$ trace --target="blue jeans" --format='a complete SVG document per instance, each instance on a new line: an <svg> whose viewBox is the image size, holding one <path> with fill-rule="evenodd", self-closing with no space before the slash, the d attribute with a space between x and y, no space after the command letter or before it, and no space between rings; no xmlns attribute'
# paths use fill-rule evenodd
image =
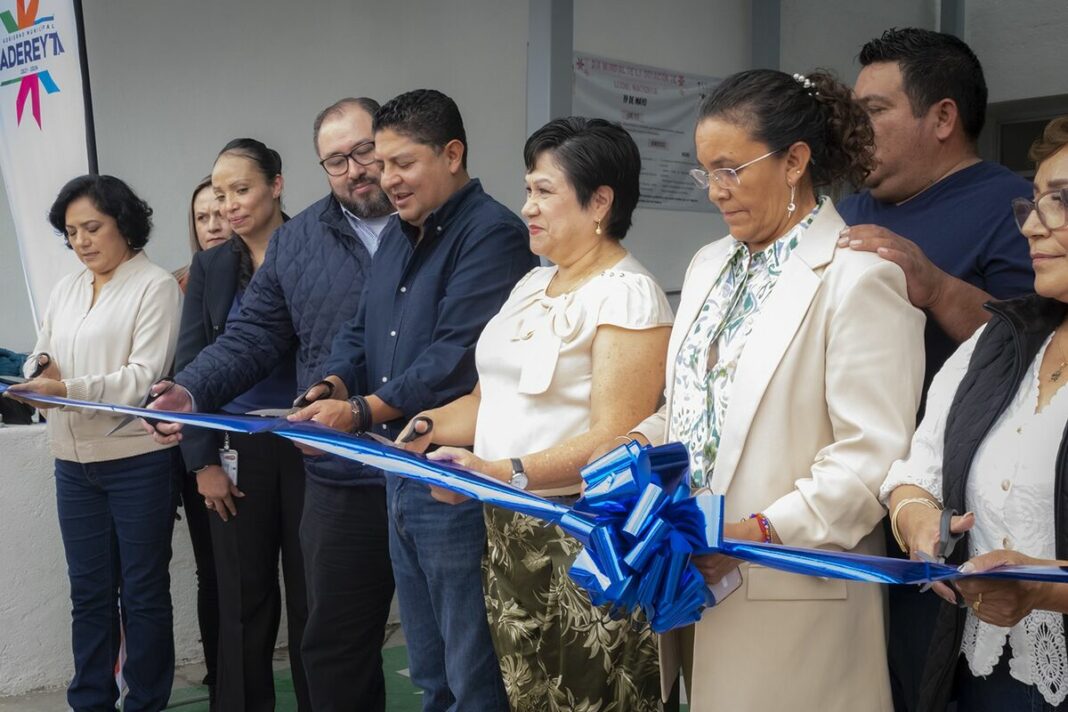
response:
<svg viewBox="0 0 1068 712"><path fill-rule="evenodd" d="M489 632L481 575L481 561L487 544L482 503L473 501L453 506L434 501L427 486L408 480L390 477L387 481L387 502L389 513L389 545L402 623L408 647L411 681L424 692L423 712L508 711L508 704L498 663Z"/></svg>
<svg viewBox="0 0 1068 712"><path fill-rule="evenodd" d="M173 680L174 649L169 567L181 463L177 447L132 457L85 464L57 459L55 465L57 508L70 581L72 608L72 644L75 672L67 693L68 704L77 712L113 712L119 693L113 676L120 645L120 610L128 657L122 673L129 687L124 712L155 712L167 706Z"/></svg>

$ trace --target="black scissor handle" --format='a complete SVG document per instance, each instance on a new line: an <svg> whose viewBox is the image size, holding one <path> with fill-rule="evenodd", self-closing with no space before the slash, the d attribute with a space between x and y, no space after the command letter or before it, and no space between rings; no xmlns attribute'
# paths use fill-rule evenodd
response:
<svg viewBox="0 0 1068 712"><path fill-rule="evenodd" d="M430 433L433 429L434 425L432 419L424 416L418 416L412 420L410 429L398 442L404 444L411 442ZM416 425L421 422L427 426L425 432L421 433L417 432Z"/></svg>

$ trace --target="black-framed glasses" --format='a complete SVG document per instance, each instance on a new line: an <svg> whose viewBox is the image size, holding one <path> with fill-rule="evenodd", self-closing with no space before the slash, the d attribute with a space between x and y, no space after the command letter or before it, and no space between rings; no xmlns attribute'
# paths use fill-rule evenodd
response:
<svg viewBox="0 0 1068 712"><path fill-rule="evenodd" d="M349 153L333 154L318 162L329 175L336 176L344 175L348 169L348 162L350 158L360 166L369 166L375 162L375 145L373 141L366 141L356 145Z"/></svg>
<svg viewBox="0 0 1068 712"><path fill-rule="evenodd" d="M1068 203L1068 188L1058 188L1037 195L1034 200L1021 197L1011 200L1013 212L1017 226L1023 232L1024 226L1033 212L1037 212L1040 223L1048 230L1054 230L1065 226L1068 221L1068 215L1066 215L1066 203Z"/></svg>
<svg viewBox="0 0 1068 712"><path fill-rule="evenodd" d="M715 169L710 172L699 168L691 169L688 173L699 187L707 190L713 181L720 186L728 188L735 188L741 185L738 173L743 169L779 152L785 149L776 149L734 168L721 168Z"/></svg>

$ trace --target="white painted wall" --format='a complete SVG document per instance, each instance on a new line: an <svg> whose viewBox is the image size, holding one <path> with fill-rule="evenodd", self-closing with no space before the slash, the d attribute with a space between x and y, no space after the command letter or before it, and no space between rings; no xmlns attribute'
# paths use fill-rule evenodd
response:
<svg viewBox="0 0 1068 712"><path fill-rule="evenodd" d="M0 478L4 493L0 500L0 617L0 697L19 694L34 689L66 685L73 671L70 643L70 605L68 580L56 512L52 457L43 425L0 427ZM171 570L175 625L176 657L179 663L202 658L196 619L195 566L184 519L176 524ZM282 622L279 645L286 644L286 627Z"/></svg>
<svg viewBox="0 0 1068 712"><path fill-rule="evenodd" d="M804 73L819 67L833 70L843 82L852 85L859 70L856 57L864 43L878 36L891 27L914 27L937 29L939 3L933 0L896 0L890 3L879 0L821 0L817 2L802 0L781 0L781 69L789 73Z"/></svg>
<svg viewBox="0 0 1068 712"><path fill-rule="evenodd" d="M750 5L743 0L675 0L666 4L635 0L603 1L575 0L574 49L626 61L720 77L748 68L750 60ZM688 262L700 247L727 234L728 230L718 214L639 209L634 215L634 225L623 244L655 275L665 290L680 289Z"/></svg>
<svg viewBox="0 0 1068 712"><path fill-rule="evenodd" d="M230 138L247 135L262 139L283 154L287 211L295 213L328 190L311 145L311 123L319 108L342 96L366 94L383 100L408 89L433 86L456 98L469 133L471 174L481 177L489 192L517 212L523 199L521 149L525 136L527 4L524 0L456 0L386 3L321 0L302 9L282 0L217 3L211 0L149 3L132 0L84 3L101 170L127 179L154 207L156 228L147 253L160 264L172 269L188 262L186 208L191 186L208 171L218 149ZM0 473L7 495L0 499L0 570L11 573L0 579L0 695L64 681L69 671L65 577L55 521L50 463L42 438L0 429ZM745 0L575 0L575 49L634 62L718 76L748 68L750 53L750 9ZM1066 20L1062 0L968 0L968 37L986 66L993 100L1068 91L1057 73L1044 70L1056 65ZM889 26L937 26L936 0L825 0L819 3L782 0L782 67L791 72L829 65L848 83L856 77L855 55L863 43ZM700 246L727 233L718 216L642 209L625 244L671 289L679 287L688 260ZM0 346L30 350L33 330L6 199L0 195ZM174 569L180 656L194 655L193 567L183 527L179 524Z"/></svg>
<svg viewBox="0 0 1068 712"><path fill-rule="evenodd" d="M1068 75L1061 69L1065 40L1068 35L1068 5L1062 0L966 0L965 39L976 53L983 65L991 102L1032 98L1068 93Z"/></svg>

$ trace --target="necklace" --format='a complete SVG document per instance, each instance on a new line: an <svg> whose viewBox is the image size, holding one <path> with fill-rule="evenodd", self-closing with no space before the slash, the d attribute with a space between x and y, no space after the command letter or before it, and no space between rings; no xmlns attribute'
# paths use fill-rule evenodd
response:
<svg viewBox="0 0 1068 712"><path fill-rule="evenodd" d="M574 292L588 281L609 267L619 262L621 258L618 253L613 253L607 258L602 258L577 278L572 278L566 286L561 285L562 280L558 280L559 274L559 268L546 289L548 293L548 287L555 285L558 296ZM624 254L626 250L621 250Z"/></svg>
<svg viewBox="0 0 1068 712"><path fill-rule="evenodd" d="M1061 377L1066 367L1068 367L1068 358L1065 357L1064 351L1061 345L1057 342L1057 347L1061 357L1061 361L1058 367L1050 374L1049 379L1050 383L1056 383ZM1052 341L1056 342L1057 334L1055 334Z"/></svg>

